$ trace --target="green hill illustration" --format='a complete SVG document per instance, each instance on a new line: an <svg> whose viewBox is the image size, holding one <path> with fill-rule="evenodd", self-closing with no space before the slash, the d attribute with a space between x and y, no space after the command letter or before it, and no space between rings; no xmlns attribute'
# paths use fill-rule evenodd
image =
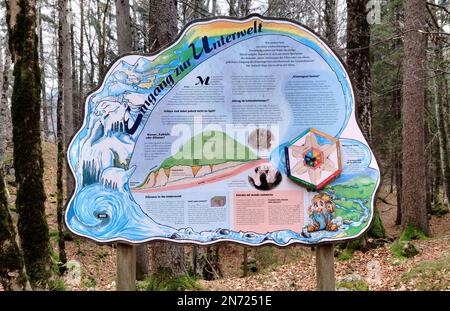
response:
<svg viewBox="0 0 450 311"><path fill-rule="evenodd" d="M164 160L158 168L149 172L144 182L135 188L148 187L157 187L186 178L197 178L236 166L257 159L257 155L246 146L240 143L225 133L218 131L206 131L194 136L181 147L178 152Z"/></svg>

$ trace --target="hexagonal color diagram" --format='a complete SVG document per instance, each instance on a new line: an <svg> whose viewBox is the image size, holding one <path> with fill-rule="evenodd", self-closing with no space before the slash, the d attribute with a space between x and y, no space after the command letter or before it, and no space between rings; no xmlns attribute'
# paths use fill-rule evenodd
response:
<svg viewBox="0 0 450 311"><path fill-rule="evenodd" d="M340 155L340 145L337 139L315 129L310 128L293 140L285 149L287 174L290 179L301 183L307 187L315 190L319 190L340 174L342 169Z"/></svg>

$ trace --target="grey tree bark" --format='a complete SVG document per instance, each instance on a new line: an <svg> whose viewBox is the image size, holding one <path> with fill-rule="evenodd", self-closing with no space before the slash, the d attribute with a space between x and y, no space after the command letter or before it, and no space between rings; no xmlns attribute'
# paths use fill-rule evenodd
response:
<svg viewBox="0 0 450 311"><path fill-rule="evenodd" d="M429 228L426 207L426 192L424 188L424 182L426 175L426 166L424 152L425 134L424 121L425 67L426 50L424 29L426 25L426 0L410 0L404 2L405 16L404 42L403 79L402 136L403 161L402 166L403 171L402 178L402 227L412 226L429 235Z"/></svg>
<svg viewBox="0 0 450 311"><path fill-rule="evenodd" d="M91 32L86 30L89 30L85 28L84 33L86 38L86 42L88 47L89 61L89 69L88 73L89 83L89 89L93 89L95 85L95 70L94 49L94 38L92 38ZM88 2L87 8L86 19L86 20L90 21L94 18L92 12L90 8L92 4L90 0Z"/></svg>
<svg viewBox="0 0 450 311"><path fill-rule="evenodd" d="M72 59L71 36L69 20L70 18L70 11L68 3L68 0L59 0L59 20L61 32L61 36L59 44L61 45L60 51L61 51L62 62L63 96L64 118L64 145L67 147L74 131L73 108L73 90L72 67ZM66 165L66 188L67 196L72 194L74 187L74 178Z"/></svg>
<svg viewBox="0 0 450 311"><path fill-rule="evenodd" d="M325 0L324 13L324 22L325 28L324 35L331 47L336 47L337 45L337 34L336 11L336 0Z"/></svg>
<svg viewBox="0 0 450 311"><path fill-rule="evenodd" d="M41 123L42 123L44 139L46 140L50 138L49 122L48 107L46 95L45 67L45 63L44 50L42 32L42 18L41 13L42 1L40 1L38 9L38 24L39 46L39 52L40 62L41 74L42 104L42 118Z"/></svg>
<svg viewBox="0 0 450 311"><path fill-rule="evenodd" d="M218 13L218 11L217 0L212 0L212 7L211 14L212 16L216 16Z"/></svg>
<svg viewBox="0 0 450 311"><path fill-rule="evenodd" d="M79 80L78 84L79 90L79 102L78 106L80 119L83 117L84 107L84 70L85 66L84 59L84 32L85 28L84 5L84 0L80 0L80 22L79 53L79 68L78 72L79 76Z"/></svg>
<svg viewBox="0 0 450 311"><path fill-rule="evenodd" d="M106 0L104 4L100 1L97 1L97 19L100 24L98 27L95 27L96 31L98 50L97 57L98 55L98 64L99 80L103 78L106 70L106 41L107 33L106 35L107 21L108 14L110 7L110 0Z"/></svg>
<svg viewBox="0 0 450 311"><path fill-rule="evenodd" d="M355 90L358 98L357 111L357 115L363 132L370 143L372 139L372 108L371 87L370 64L370 27L367 21L366 10L366 6L369 0L347 0L347 57L346 61L350 72L349 73L355 86Z"/></svg>
<svg viewBox="0 0 450 311"><path fill-rule="evenodd" d="M178 32L177 23L177 0L150 0L149 21L149 36L151 52L157 50L175 38Z"/></svg>
<svg viewBox="0 0 450 311"><path fill-rule="evenodd" d="M70 27L70 35L71 57L71 63L72 97L72 112L73 128L73 132L81 126L81 116L79 113L80 109L79 108L79 92L77 74L77 68L76 64L77 56L77 52L75 49L75 37L74 22L71 17ZM73 17L72 5L72 1L69 0L69 12L70 16Z"/></svg>
<svg viewBox="0 0 450 311"><path fill-rule="evenodd" d="M130 9L129 0L116 0L116 8L117 30L117 40L118 44L119 54L123 54L132 51L132 37L131 26Z"/></svg>
<svg viewBox="0 0 450 311"><path fill-rule="evenodd" d="M10 120L10 110L8 106L8 96L10 83L11 73L11 60L8 48L6 44L4 51L4 55L2 58L0 52L0 61L4 58L2 69L1 71L0 84L1 87L0 92L0 167L2 167L3 161L3 156L7 146L7 144L11 137Z"/></svg>
<svg viewBox="0 0 450 311"><path fill-rule="evenodd" d="M447 135L445 127L445 116L443 107L445 106L444 100L446 100L445 93L445 76L437 75L434 79L434 104L436 119L437 132L439 148L439 163L437 164L440 168L440 172L442 177L442 181L444 188L445 201L450 204L450 160L449 156ZM444 59L441 55L442 47L438 47L437 50L438 59L442 62L445 63Z"/></svg>
<svg viewBox="0 0 450 311"><path fill-rule="evenodd" d="M178 32L177 23L177 0L162 0L158 1L154 0L150 0L149 21L150 32L149 37L151 38L153 51L157 50L175 38ZM174 275L181 275L185 273L184 256L184 247L175 243L165 242L155 242L151 244L150 261L150 269L152 273L155 273L162 269L169 270L170 273Z"/></svg>

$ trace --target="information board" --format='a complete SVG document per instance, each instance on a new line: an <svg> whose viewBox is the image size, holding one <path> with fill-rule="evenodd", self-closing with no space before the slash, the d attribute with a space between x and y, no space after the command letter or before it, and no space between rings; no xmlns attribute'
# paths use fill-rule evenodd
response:
<svg viewBox="0 0 450 311"><path fill-rule="evenodd" d="M171 45L154 55L131 54L120 57L109 68L100 86L87 97L84 109L84 123L72 140L68 150L68 161L76 182L76 189L66 209L66 225L73 233L104 243L117 241L136 243L158 240L203 244L228 241L251 245L274 244L282 246L294 243L312 244L356 238L365 232L372 220L375 195L379 182L379 167L355 119L355 98L349 77L339 57L311 30L295 22L252 15L244 19L217 18L190 23ZM293 166L290 171L286 166L290 161Z"/></svg>

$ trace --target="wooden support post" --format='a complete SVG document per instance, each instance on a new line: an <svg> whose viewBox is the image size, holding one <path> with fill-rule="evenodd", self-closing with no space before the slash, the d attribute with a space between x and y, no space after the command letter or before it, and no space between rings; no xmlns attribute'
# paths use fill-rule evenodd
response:
<svg viewBox="0 0 450 311"><path fill-rule="evenodd" d="M117 245L117 283L116 287L117 291L134 291L136 288L136 247L127 244L119 243Z"/></svg>
<svg viewBox="0 0 450 311"><path fill-rule="evenodd" d="M334 259L334 244L325 244L323 245L318 245L316 248L316 267L317 285L316 290L321 291L334 291L335 289Z"/></svg>

